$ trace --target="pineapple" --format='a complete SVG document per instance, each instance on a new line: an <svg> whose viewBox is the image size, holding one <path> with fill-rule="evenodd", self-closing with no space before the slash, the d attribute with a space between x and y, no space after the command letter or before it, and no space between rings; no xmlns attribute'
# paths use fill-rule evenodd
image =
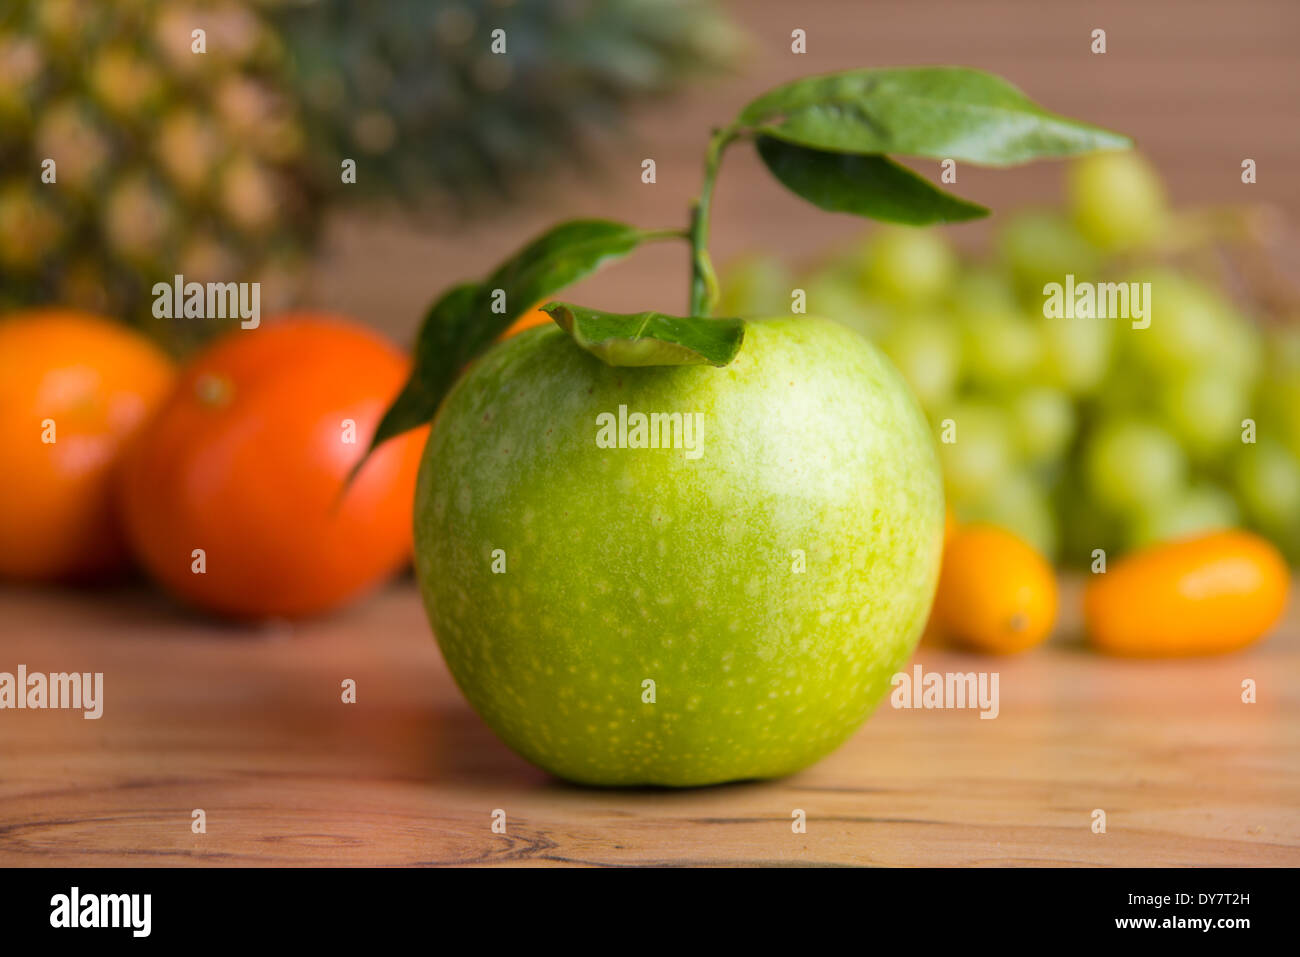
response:
<svg viewBox="0 0 1300 957"><path fill-rule="evenodd" d="M499 195L557 162L574 160L578 133L615 122L629 99L673 88L681 76L724 61L735 48L735 35L711 4L685 0L616 0L556 3L551 0L393 0L381 6L338 0L8 0L0 17L0 309L52 302L107 313L148 326L177 349L221 327L220 322L178 323L152 320L152 285L180 273L189 281L261 281L264 311L289 305L298 293L298 278L330 204L355 198L472 202ZM357 185L341 183L342 160L358 163ZM494 29L505 30L506 55L489 51ZM205 52L192 50L194 29L205 30ZM54 182L43 181L46 160L54 160Z"/></svg>
<svg viewBox="0 0 1300 957"><path fill-rule="evenodd" d="M696 0L455 0L387 0L382 17L352 0L315 0L299 6L285 6L281 19L291 48L290 67L325 168L337 174L342 158L358 162L357 191L365 195L424 196L465 206L497 195L559 164L579 162L585 132L616 125L630 100L673 90L681 80L729 64L740 50L739 35L713 4ZM492 53L493 31L503 30L506 53ZM337 36L352 38L340 46Z"/></svg>
<svg viewBox="0 0 1300 957"><path fill-rule="evenodd" d="M152 323L152 285L180 273L195 281L251 279L302 259L317 228L300 109L284 89L285 53L264 8L231 0L185 3L152 0L12 0L0 22L0 308L48 301L76 306L147 324ZM179 345L175 332L204 335L220 324L169 325L167 338ZM263 301L289 301L296 290L280 281L274 289L263 288ZM207 53L193 53L191 33L197 26L206 30ZM42 180L47 160L53 160L53 183Z"/></svg>

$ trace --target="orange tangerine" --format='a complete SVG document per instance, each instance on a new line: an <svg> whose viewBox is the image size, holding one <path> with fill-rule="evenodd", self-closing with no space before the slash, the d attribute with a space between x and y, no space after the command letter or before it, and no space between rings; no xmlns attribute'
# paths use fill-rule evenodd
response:
<svg viewBox="0 0 1300 957"><path fill-rule="evenodd" d="M1278 622L1284 610L1290 578L1284 558L1272 544L1257 535L1231 529L1150 547L1119 560L1109 571L1093 576L1084 590L1084 619L1089 638L1095 649L1111 654L1133 656L1161 656L1211 654L1236 650L1262 637Z"/></svg>
<svg viewBox="0 0 1300 957"><path fill-rule="evenodd" d="M1058 590L1052 567L1042 555L1028 543L1007 530L986 523L960 526L947 544L933 614L935 628L946 637L969 649L994 654L1017 653L1043 642L1052 630L1058 609Z"/></svg>
<svg viewBox="0 0 1300 957"><path fill-rule="evenodd" d="M553 321L550 315L536 307L522 314L498 339L505 340L529 328Z"/></svg>
<svg viewBox="0 0 1300 957"><path fill-rule="evenodd" d="M129 558L113 500L114 474L126 444L165 398L176 374L172 361L146 338L119 322L67 309L44 309L12 314L0 321L0 442L5 464L0 470L0 578L34 581L100 579L125 569Z"/></svg>

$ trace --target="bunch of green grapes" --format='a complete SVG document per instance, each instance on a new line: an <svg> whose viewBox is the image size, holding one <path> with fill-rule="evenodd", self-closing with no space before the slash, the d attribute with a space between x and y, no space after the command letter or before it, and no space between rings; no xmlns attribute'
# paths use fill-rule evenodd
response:
<svg viewBox="0 0 1300 957"><path fill-rule="evenodd" d="M936 230L878 229L855 248L797 277L765 256L744 259L725 274L719 314L756 315L789 312L802 288L807 311L841 321L877 342L910 382L935 431L950 503L959 519L988 521L1009 528L1065 564L1086 565L1097 547L1119 552L1216 528L1242 526L1260 530L1300 562L1300 326L1276 322L1264 326L1203 278L1158 263L1153 249L1174 229L1159 179L1147 163L1134 154L1102 154L1072 166L1066 209L1022 212L1007 218L987 259L964 263ZM1046 284L1063 283L1068 274L1078 283L1136 282L1144 292L1145 316L1094 318L1062 318L1045 315Z"/></svg>

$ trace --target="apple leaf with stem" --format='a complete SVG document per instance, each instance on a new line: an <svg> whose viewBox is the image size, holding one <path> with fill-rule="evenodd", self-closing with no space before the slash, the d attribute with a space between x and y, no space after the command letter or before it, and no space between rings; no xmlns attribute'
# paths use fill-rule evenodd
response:
<svg viewBox="0 0 1300 957"><path fill-rule="evenodd" d="M744 339L744 323L742 319L673 316L651 311L632 314L611 313L560 302L549 302L541 308L581 347L611 366L726 365L737 355Z"/></svg>
<svg viewBox="0 0 1300 957"><path fill-rule="evenodd" d="M725 148L740 139L752 140L768 169L788 189L821 208L912 225L964 221L987 215L987 209L948 194L884 155L898 154L1002 166L1099 150L1130 148L1130 138L1044 110L1005 79L962 66L855 70L797 80L767 92L747 105L734 123L715 131L706 152L703 184L686 230L646 230L605 220L576 220L558 225L531 242L483 280L454 286L432 305L418 334L412 377L382 418L370 448L433 418L442 399L466 364L489 347L525 309L612 260L626 255L648 240L686 238L691 245L690 316L677 317L651 312L622 315L554 302L546 309L578 345L614 365L727 364L743 342L744 322L708 318L719 291L708 248L712 193Z"/></svg>
<svg viewBox="0 0 1300 957"><path fill-rule="evenodd" d="M783 185L822 208L912 225L969 220L987 212L980 206L949 196L883 155L898 154L1002 166L1105 149L1131 148L1130 138L1050 112L1032 101L1008 81L980 70L943 66L856 70L799 79L773 89L747 104L733 123L715 132L706 153L704 183L692 210L689 233L692 249L690 314L708 316L717 298L717 283L707 249L712 191L725 149L739 139L753 140L766 166Z"/></svg>
<svg viewBox="0 0 1300 957"><path fill-rule="evenodd" d="M481 281L460 284L445 292L428 311L417 336L414 367L407 383L382 417L370 446L371 451L387 439L432 420L442 399L464 366L494 342L521 315L544 298L612 261L628 254L644 242L685 236L681 231L666 230L650 231L607 220L574 220L557 225L530 242Z"/></svg>

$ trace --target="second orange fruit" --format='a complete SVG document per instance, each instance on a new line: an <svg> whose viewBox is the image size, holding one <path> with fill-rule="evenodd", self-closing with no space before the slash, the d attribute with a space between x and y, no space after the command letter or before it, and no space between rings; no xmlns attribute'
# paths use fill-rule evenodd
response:
<svg viewBox="0 0 1300 957"><path fill-rule="evenodd" d="M127 455L123 472L123 513L133 548L150 573L172 592L205 609L240 618L309 615L333 608L380 582L410 559L414 485L427 428L410 432L381 446L345 492L346 476L365 450L384 410L409 374L409 359L368 330L335 318L298 314L265 323L256 332L235 331L204 352L184 370L172 396Z"/></svg>
<svg viewBox="0 0 1300 957"><path fill-rule="evenodd" d="M527 329L552 322L552 317L538 306L521 315L500 337L501 340L507 339Z"/></svg>
<svg viewBox="0 0 1300 957"><path fill-rule="evenodd" d="M973 650L996 654L1021 652L1044 641L1053 629L1058 609L1058 590L1052 567L1042 555L1015 534L991 525L975 524L957 527L947 542L933 613L933 627L946 638Z"/></svg>

